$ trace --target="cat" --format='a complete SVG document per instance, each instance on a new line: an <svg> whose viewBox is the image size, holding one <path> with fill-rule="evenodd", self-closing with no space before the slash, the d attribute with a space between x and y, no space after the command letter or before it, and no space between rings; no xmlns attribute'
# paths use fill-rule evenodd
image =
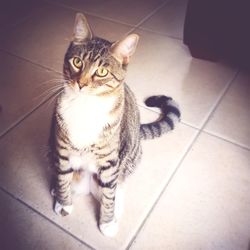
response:
<svg viewBox="0 0 250 250"><path fill-rule="evenodd" d="M55 182L53 192L55 201L54 209L57 214L64 216L70 214L73 208L72 199L72 193L82 193L87 194L92 193L99 201L100 206L98 223L100 231L106 236L114 236L118 230L118 220L122 213L123 201L123 182L133 172L141 157L141 140L155 138L173 129L180 119L180 112L177 104L169 97L162 95L149 97L145 102L147 106L160 108L162 112L160 120L147 124L140 124L140 115L134 94L124 81L130 57L134 54L139 38L137 34L130 34L118 41L112 43L104 39L94 36L84 15L79 13L76 14L73 37L65 55L63 71L65 79L63 90L57 100L53 120L53 131L51 135L53 142L53 164L55 175Z"/></svg>

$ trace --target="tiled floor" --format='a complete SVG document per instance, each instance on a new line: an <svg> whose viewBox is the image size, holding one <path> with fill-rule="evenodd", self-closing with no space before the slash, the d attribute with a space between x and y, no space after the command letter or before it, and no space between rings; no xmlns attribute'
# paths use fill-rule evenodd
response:
<svg viewBox="0 0 250 250"><path fill-rule="evenodd" d="M6 250L53 249L172 249L250 250L250 110L250 74L242 69L222 62L215 63L192 58L182 42L182 35L185 11L187 0L131 0L127 1L117 0L75 0L21 1L6 1L6 7L0 9L0 156L0 249ZM61 78L62 60L71 36L75 12L85 12L95 34L114 41L132 31L140 35L140 43L130 65L127 81L137 96L143 123L157 118L157 112L144 107L143 101L145 97L155 94L164 94L172 96L179 102L182 112L182 122L175 131L157 140L143 142L143 159L135 174L127 182L124 213L118 235L112 239L103 237L97 228L96 219L96 204L91 197L75 197L75 211L68 217L60 218L52 211L52 199L49 192L50 174L46 157L48 133L53 106L53 85Z"/></svg>

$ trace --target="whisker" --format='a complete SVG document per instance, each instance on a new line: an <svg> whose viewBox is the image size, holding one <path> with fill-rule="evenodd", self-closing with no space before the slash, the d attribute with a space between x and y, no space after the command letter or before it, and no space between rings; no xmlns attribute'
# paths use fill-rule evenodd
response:
<svg viewBox="0 0 250 250"><path fill-rule="evenodd" d="M66 82L67 84L67 80L59 78L53 78L55 79L51 79L43 82L38 85L37 88L41 88L42 86L42 89L45 85L45 88L48 84L49 86L53 84L54 85L59 85L63 86Z"/></svg>
<svg viewBox="0 0 250 250"><path fill-rule="evenodd" d="M44 83L56 80L63 81L66 79L62 78L52 78L50 79L49 79L45 81L44 82Z"/></svg>
<svg viewBox="0 0 250 250"><path fill-rule="evenodd" d="M59 91L54 93L47 101L46 103L46 107L50 107L52 103L63 91L63 89Z"/></svg>
<svg viewBox="0 0 250 250"><path fill-rule="evenodd" d="M60 91L55 92L51 95L48 97L47 95L47 97L43 99L42 103L45 103L46 107L49 108L49 106L52 102L53 101L55 100L56 96L57 96L62 93L63 90L58 90Z"/></svg>
<svg viewBox="0 0 250 250"><path fill-rule="evenodd" d="M48 84L52 82L53 84L53 82L57 83L61 83L67 81L65 79L61 78L52 78L54 79L50 79L43 82L38 85L43 85Z"/></svg>
<svg viewBox="0 0 250 250"><path fill-rule="evenodd" d="M48 89L47 89L37 96L32 99L35 101L36 101L36 100L41 98L43 99L47 99L53 95L55 93L60 90L63 90L63 87L61 86L54 86L52 87Z"/></svg>
<svg viewBox="0 0 250 250"><path fill-rule="evenodd" d="M37 94L42 93L39 95L41 95L48 92L52 91L56 89L64 88L64 85L59 84L57 85L50 86L46 88L35 89L37 90L35 91L39 93Z"/></svg>

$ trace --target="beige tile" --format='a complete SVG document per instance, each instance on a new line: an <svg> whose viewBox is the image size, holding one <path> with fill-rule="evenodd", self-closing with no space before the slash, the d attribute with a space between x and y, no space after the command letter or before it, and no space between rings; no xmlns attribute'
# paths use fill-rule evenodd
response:
<svg viewBox="0 0 250 250"><path fill-rule="evenodd" d="M31 249L42 250L46 249L49 250L60 249L67 250L65 249L85 250L90 249L85 245L75 239L45 219L28 208L24 205L12 198L0 190L0 197L1 201L0 212L0 225L1 223L0 232L0 248L3 250L13 250L11 249L26 250Z"/></svg>
<svg viewBox="0 0 250 250"><path fill-rule="evenodd" d="M161 198L136 239L135 243L131 249L172 249L176 250L180 249L204 250L208 249L243 250L248 249L250 238L250 199L249 195L250 189L250 155L248 151L228 143L205 134L202 134L183 163L181 167Z"/></svg>
<svg viewBox="0 0 250 250"><path fill-rule="evenodd" d="M9 29L14 25L18 23L31 15L34 10L36 9L38 4L31 0L25 0L21 1L15 0L2 0L1 2L0 15L0 33L1 31L4 36L4 32Z"/></svg>
<svg viewBox="0 0 250 250"><path fill-rule="evenodd" d="M140 27L143 28L148 29L152 31L157 32L168 35L169 36L181 39L183 38L183 33L185 16L187 4L187 0L170 0L166 5L158 11L151 17L143 23Z"/></svg>
<svg viewBox="0 0 250 250"><path fill-rule="evenodd" d="M179 102L181 106L183 120L188 123L200 127L207 118L215 102L220 96L228 81L232 79L235 74L236 70L229 66L220 63L216 63L195 59L191 57L187 49L180 41L138 29L134 32L139 34L141 38L139 42L138 48L129 66L127 81L136 94L140 103L148 96L155 94L163 94L171 96Z"/></svg>
<svg viewBox="0 0 250 250"><path fill-rule="evenodd" d="M127 24L134 25L138 24L141 20L164 2L164 0L136 0L138 1L130 0L125 1L121 0L112 0L108 1L102 0L89 0L85 1L77 0L52 0L52 2L57 2L66 6L68 6L79 10L106 18L119 21Z"/></svg>
<svg viewBox="0 0 250 250"><path fill-rule="evenodd" d="M44 7L34 12L32 17L9 31L5 35L0 41L0 47L17 55L60 72L62 72L62 70L64 55L71 39L76 11L71 10L48 4L44 4ZM118 24L95 17L87 16L89 22L92 27L95 34L109 40L115 40L120 38L132 28L126 25Z"/></svg>
<svg viewBox="0 0 250 250"><path fill-rule="evenodd" d="M58 74L53 73L42 68L32 64L28 62L9 55L3 52L0 52L0 58L1 56L0 65L1 70L0 79L0 135L7 129L35 107L45 99L49 97L53 92L51 88L54 88L56 82L48 82L48 80L59 78Z"/></svg>
<svg viewBox="0 0 250 250"><path fill-rule="evenodd" d="M205 130L217 135L225 138L229 140L250 148L250 108L250 98L249 100L250 92L250 74L245 72L241 72L232 84L232 85L220 104L211 118L208 124L205 128Z"/></svg>
<svg viewBox="0 0 250 250"><path fill-rule="evenodd" d="M125 204L125 214L120 223L120 231L116 238L110 239L103 237L97 228L96 213L96 205L91 197L75 197L75 210L69 217L61 218L55 215L52 209L52 199L49 192L50 180L50 172L46 158L48 133L52 106L46 104L29 117L13 131L5 136L0 142L0 182L3 187L23 200L59 225L70 231L74 235L90 245L97 249L124 249L133 236L142 221L155 200L168 180L175 167L196 133L194 129L188 127L180 124L176 130L169 134L157 140L149 141L144 141L143 146L144 153L143 159L135 174L131 178L127 180L127 188ZM157 114L142 108L142 121L146 122L157 118Z"/></svg>

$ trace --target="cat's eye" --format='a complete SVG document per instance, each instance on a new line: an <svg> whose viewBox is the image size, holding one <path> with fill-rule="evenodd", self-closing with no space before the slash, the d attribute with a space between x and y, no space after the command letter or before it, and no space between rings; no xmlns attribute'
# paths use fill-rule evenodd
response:
<svg viewBox="0 0 250 250"><path fill-rule="evenodd" d="M82 68L83 64L82 60L78 57L74 57L73 60L73 65L77 68L79 69Z"/></svg>
<svg viewBox="0 0 250 250"><path fill-rule="evenodd" d="M107 74L110 72L105 68L101 67L97 69L95 73L96 75L100 77L104 77L108 75Z"/></svg>

